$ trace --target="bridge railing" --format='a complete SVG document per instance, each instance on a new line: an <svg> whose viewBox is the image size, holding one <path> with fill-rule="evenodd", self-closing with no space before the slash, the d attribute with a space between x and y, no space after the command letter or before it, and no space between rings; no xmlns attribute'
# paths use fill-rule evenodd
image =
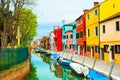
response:
<svg viewBox="0 0 120 80"><path fill-rule="evenodd" d="M7 69L9 69L11 67L24 61L28 58L28 48L8 48L10 49L7 48L5 49L0 49L0 71Z"/></svg>

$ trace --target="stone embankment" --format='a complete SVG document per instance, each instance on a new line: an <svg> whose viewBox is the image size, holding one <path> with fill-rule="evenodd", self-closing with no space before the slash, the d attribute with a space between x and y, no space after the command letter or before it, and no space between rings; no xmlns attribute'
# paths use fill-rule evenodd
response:
<svg viewBox="0 0 120 80"><path fill-rule="evenodd" d="M21 80L25 77L30 73L30 61L28 58L27 60L19 64L12 67L11 68L0 72L0 80Z"/></svg>
<svg viewBox="0 0 120 80"><path fill-rule="evenodd" d="M113 80L120 80L120 65L115 64L115 61L110 62L106 62L102 60L96 60L95 58L91 58L84 56L79 55L77 54L71 53L59 52L55 52L47 50L41 49L41 51L47 52L49 54L56 53L60 54L61 57L65 59L71 60L75 62L80 63L82 65L89 67L89 69L92 69L110 78Z"/></svg>

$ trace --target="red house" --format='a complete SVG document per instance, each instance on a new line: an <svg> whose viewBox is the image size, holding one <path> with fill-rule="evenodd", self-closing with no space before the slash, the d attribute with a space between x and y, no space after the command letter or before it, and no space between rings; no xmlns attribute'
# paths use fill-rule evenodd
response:
<svg viewBox="0 0 120 80"><path fill-rule="evenodd" d="M89 10L84 10L84 14L80 16L80 17L76 19L76 24L77 22L76 27L76 36L78 48L78 54L83 55L85 55L86 51L86 14L85 13Z"/></svg>
<svg viewBox="0 0 120 80"><path fill-rule="evenodd" d="M55 29L55 38L56 48L57 53L58 52L62 51L62 29L63 28L59 27Z"/></svg>

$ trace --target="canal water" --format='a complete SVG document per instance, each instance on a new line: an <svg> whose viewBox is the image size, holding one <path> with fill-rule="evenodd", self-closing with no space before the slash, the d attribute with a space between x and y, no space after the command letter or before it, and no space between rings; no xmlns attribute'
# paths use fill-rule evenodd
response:
<svg viewBox="0 0 120 80"><path fill-rule="evenodd" d="M82 77L81 77L75 73L68 67L60 65L59 64L57 61L53 60L51 60L50 56L45 54L39 54L39 52L36 56L36 54L31 54L31 62L36 69L36 74L39 80L90 80L88 78Z"/></svg>

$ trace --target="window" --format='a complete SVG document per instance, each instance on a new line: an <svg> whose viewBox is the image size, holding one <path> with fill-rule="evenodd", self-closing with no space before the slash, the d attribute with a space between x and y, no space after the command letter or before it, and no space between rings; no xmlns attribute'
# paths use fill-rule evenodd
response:
<svg viewBox="0 0 120 80"><path fill-rule="evenodd" d="M83 45L81 45L80 48L80 50L83 50Z"/></svg>
<svg viewBox="0 0 120 80"><path fill-rule="evenodd" d="M78 45L76 45L76 50L78 50Z"/></svg>
<svg viewBox="0 0 120 80"><path fill-rule="evenodd" d="M81 31L80 33L80 38L82 38L83 37L83 33Z"/></svg>
<svg viewBox="0 0 120 80"><path fill-rule="evenodd" d="M66 39L68 39L68 35L66 35Z"/></svg>
<svg viewBox="0 0 120 80"><path fill-rule="evenodd" d="M70 49L72 49L72 44L70 44Z"/></svg>
<svg viewBox="0 0 120 80"><path fill-rule="evenodd" d="M79 37L79 33L77 33L76 36L77 40Z"/></svg>
<svg viewBox="0 0 120 80"><path fill-rule="evenodd" d="M88 37L90 37L90 29L88 29Z"/></svg>
<svg viewBox="0 0 120 80"><path fill-rule="evenodd" d="M98 10L95 10L94 13L95 16L99 15L98 14Z"/></svg>
<svg viewBox="0 0 120 80"><path fill-rule="evenodd" d="M115 53L120 54L120 45L115 45Z"/></svg>
<svg viewBox="0 0 120 80"><path fill-rule="evenodd" d="M71 40L73 37L72 33L70 36Z"/></svg>
<svg viewBox="0 0 120 80"><path fill-rule="evenodd" d="M95 36L98 36L98 27L95 27Z"/></svg>
<svg viewBox="0 0 120 80"><path fill-rule="evenodd" d="M90 15L88 13L87 18L87 20L90 20Z"/></svg>
<svg viewBox="0 0 120 80"><path fill-rule="evenodd" d="M76 25L75 26L74 24L73 29L76 29Z"/></svg>
<svg viewBox="0 0 120 80"><path fill-rule="evenodd" d="M119 23L120 25L119 21L116 21L116 31L120 31L120 26Z"/></svg>
<svg viewBox="0 0 120 80"><path fill-rule="evenodd" d="M102 26L103 33L105 33L105 25Z"/></svg>
<svg viewBox="0 0 120 80"><path fill-rule="evenodd" d="M91 51L91 47L89 46L87 46L87 51L91 52L89 51Z"/></svg>
<svg viewBox="0 0 120 80"><path fill-rule="evenodd" d="M67 36L63 35L63 39L66 39L66 37Z"/></svg>
<svg viewBox="0 0 120 80"><path fill-rule="evenodd" d="M104 45L104 52L108 52L108 45Z"/></svg>
<svg viewBox="0 0 120 80"><path fill-rule="evenodd" d="M95 46L95 52L97 52L98 54L99 50L99 46Z"/></svg>
<svg viewBox="0 0 120 80"><path fill-rule="evenodd" d="M67 45L65 45L65 49L67 49Z"/></svg>

